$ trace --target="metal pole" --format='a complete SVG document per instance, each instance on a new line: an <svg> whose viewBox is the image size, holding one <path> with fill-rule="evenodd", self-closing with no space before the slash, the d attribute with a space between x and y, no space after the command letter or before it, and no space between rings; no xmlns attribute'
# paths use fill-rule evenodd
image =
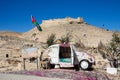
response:
<svg viewBox="0 0 120 80"><path fill-rule="evenodd" d="M39 68L39 57L37 57L37 71Z"/></svg>
<svg viewBox="0 0 120 80"><path fill-rule="evenodd" d="M23 65L25 71L25 58L23 58Z"/></svg>

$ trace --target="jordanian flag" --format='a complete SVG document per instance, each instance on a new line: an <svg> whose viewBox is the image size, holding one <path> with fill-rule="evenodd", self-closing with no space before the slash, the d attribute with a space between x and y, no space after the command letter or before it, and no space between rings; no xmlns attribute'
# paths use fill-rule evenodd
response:
<svg viewBox="0 0 120 80"><path fill-rule="evenodd" d="M35 19L33 16L31 16L32 24L34 24L40 32L41 30L42 32L42 29L39 24Z"/></svg>

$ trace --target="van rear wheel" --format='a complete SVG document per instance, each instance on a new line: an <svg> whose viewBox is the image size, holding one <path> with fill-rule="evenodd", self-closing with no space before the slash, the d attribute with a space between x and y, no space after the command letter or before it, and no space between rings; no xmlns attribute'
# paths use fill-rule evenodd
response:
<svg viewBox="0 0 120 80"><path fill-rule="evenodd" d="M87 60L81 60L79 64L79 65L82 70L86 70L90 68L91 66L90 62Z"/></svg>

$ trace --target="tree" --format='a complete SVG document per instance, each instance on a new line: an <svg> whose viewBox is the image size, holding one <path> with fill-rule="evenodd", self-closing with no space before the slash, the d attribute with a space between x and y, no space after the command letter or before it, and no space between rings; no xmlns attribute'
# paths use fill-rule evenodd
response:
<svg viewBox="0 0 120 80"><path fill-rule="evenodd" d="M47 43L47 47L48 47L54 44L56 37L56 35L52 33L50 36L48 36L46 43Z"/></svg>
<svg viewBox="0 0 120 80"><path fill-rule="evenodd" d="M55 44L56 35L52 33L50 36L49 35L46 41L47 42L41 42L41 44L42 48L46 49L50 46L54 44Z"/></svg>
<svg viewBox="0 0 120 80"><path fill-rule="evenodd" d="M104 45L101 41L98 45L98 51L102 54L103 58L107 58L110 62L111 67L113 67L117 68L118 66L118 59L120 56L120 38L118 34L117 33L113 33L111 41L106 45Z"/></svg>
<svg viewBox="0 0 120 80"><path fill-rule="evenodd" d="M60 43L66 43L66 44L70 42L71 42L72 36L70 33L65 34L67 35L61 37L61 39L58 39L62 42Z"/></svg>
<svg viewBox="0 0 120 80"><path fill-rule="evenodd" d="M86 46L82 43L80 38L76 35L75 36L77 41L76 41L74 45L75 45L75 46L78 51L82 51L85 50Z"/></svg>

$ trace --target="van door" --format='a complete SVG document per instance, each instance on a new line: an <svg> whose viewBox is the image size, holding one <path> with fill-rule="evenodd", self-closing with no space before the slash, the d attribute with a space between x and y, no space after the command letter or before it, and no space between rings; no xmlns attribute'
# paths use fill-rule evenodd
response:
<svg viewBox="0 0 120 80"><path fill-rule="evenodd" d="M59 61L62 62L67 63L71 63L72 62L71 57L71 50L70 45L68 45L62 44L64 45L60 45L59 56Z"/></svg>
<svg viewBox="0 0 120 80"><path fill-rule="evenodd" d="M54 64L58 64L59 62L59 46L52 46L51 49L51 63Z"/></svg>
<svg viewBox="0 0 120 80"><path fill-rule="evenodd" d="M71 53L71 64L75 63L74 62L74 60L75 54L74 56L75 51L74 53L72 45L70 45Z"/></svg>

